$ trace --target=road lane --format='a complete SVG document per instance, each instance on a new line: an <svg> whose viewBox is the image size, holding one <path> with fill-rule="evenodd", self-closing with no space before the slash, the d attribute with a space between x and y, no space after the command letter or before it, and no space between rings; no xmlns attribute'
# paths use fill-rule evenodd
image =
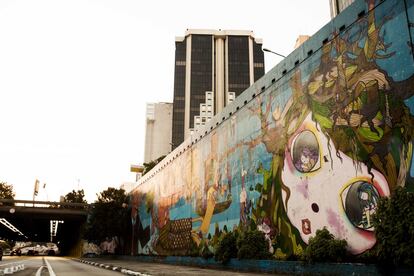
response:
<svg viewBox="0 0 414 276"><path fill-rule="evenodd" d="M61 257L42 256L30 257L23 256L21 257L5 257L1 263L0 261L0 275L25 276L74 276L72 275L81 276L106 276L123 275L116 271L112 271L74 261L70 259Z"/></svg>
<svg viewBox="0 0 414 276"><path fill-rule="evenodd" d="M107 270L102 268L96 267L78 262L72 260L67 258L57 257L44 257L50 265L54 272L58 276L74 276L72 275L81 276L111 276L118 275L116 276L122 275L121 273L114 271ZM43 272L42 275L46 275Z"/></svg>
<svg viewBox="0 0 414 276"><path fill-rule="evenodd" d="M6 256L0 264L0 275L15 275L22 276L35 275L39 267L43 265L42 257L26 257ZM44 275L46 274L41 274Z"/></svg>

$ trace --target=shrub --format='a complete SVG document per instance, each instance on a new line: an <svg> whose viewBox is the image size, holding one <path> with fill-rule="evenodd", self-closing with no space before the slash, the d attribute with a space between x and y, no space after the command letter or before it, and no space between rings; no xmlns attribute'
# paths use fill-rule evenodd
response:
<svg viewBox="0 0 414 276"><path fill-rule="evenodd" d="M352 262L365 263L372 263L374 264L378 262L378 258L377 251L378 251L376 246L374 246L374 247L368 250L367 250L361 254L354 256L350 256L350 259L348 259Z"/></svg>
<svg viewBox="0 0 414 276"><path fill-rule="evenodd" d="M397 188L394 193L390 198L380 198L374 219L375 234L377 239L377 252L379 260L383 263L391 263L395 265L401 265L414 266L414 194L408 192L402 188Z"/></svg>
<svg viewBox="0 0 414 276"><path fill-rule="evenodd" d="M214 253L210 250L208 245L203 241L200 244L200 256L206 259L212 258L214 255Z"/></svg>
<svg viewBox="0 0 414 276"><path fill-rule="evenodd" d="M340 262L346 257L347 253L346 247L348 243L344 240L335 239L333 235L325 228L316 231L316 236L309 239L309 243L307 248L305 250L303 256L304 260L310 262Z"/></svg>
<svg viewBox="0 0 414 276"><path fill-rule="evenodd" d="M217 247L216 246L214 257L215 255L215 260L220 262L224 264L228 262L231 259L229 258L233 258L237 257L237 241L238 233L236 232L228 232L230 233L225 233L219 240Z"/></svg>
<svg viewBox="0 0 414 276"><path fill-rule="evenodd" d="M237 257L240 259L268 259L271 255L269 252L269 244L265 237L263 233L257 230L252 230L254 231L249 231L245 232L241 235L239 237L237 241L238 250Z"/></svg>
<svg viewBox="0 0 414 276"><path fill-rule="evenodd" d="M198 257L199 255L199 248L195 242L191 239L189 248L187 250L186 255L193 257Z"/></svg>

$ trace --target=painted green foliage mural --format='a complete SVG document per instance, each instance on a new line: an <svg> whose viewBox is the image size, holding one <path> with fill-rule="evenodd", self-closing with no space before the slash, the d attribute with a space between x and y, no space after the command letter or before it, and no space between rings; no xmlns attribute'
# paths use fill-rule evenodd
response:
<svg viewBox="0 0 414 276"><path fill-rule="evenodd" d="M369 1L364 2L368 13L339 34L331 32L330 41L293 70L277 81L198 142L161 162L155 172L146 175L131 196L133 207L132 216L134 253L170 255L175 254L186 254L191 247L203 243L212 248L223 231L257 229L265 233L271 254L281 258L300 253L317 230L326 227L335 237L347 240L349 251L356 255L372 247L376 243L371 220L380 197L389 196L398 185L413 191L412 149L414 122L414 54L411 48L410 24L405 14L414 13L413 1L390 0L381 2Z"/></svg>

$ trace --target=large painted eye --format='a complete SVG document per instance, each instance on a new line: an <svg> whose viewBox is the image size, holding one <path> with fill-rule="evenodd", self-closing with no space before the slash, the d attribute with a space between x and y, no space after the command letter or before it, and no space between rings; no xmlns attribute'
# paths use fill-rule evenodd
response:
<svg viewBox="0 0 414 276"><path fill-rule="evenodd" d="M320 167L319 156L319 145L317 139L314 134L314 133L308 130L304 130L296 136L293 142L292 151L292 159L295 167L299 172L305 173L314 171Z"/></svg>
<svg viewBox="0 0 414 276"><path fill-rule="evenodd" d="M344 205L345 212L348 218L352 224L356 227L361 229L373 231L373 215L376 211L379 198L379 194L376 188L371 184L365 181L357 181L352 184L346 189L342 192L342 201Z"/></svg>

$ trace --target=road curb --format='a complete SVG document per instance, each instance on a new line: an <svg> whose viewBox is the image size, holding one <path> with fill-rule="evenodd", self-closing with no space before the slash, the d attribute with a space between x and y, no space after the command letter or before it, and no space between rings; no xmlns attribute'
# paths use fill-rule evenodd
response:
<svg viewBox="0 0 414 276"><path fill-rule="evenodd" d="M151 276L150 274L140 273L142 272L134 271L129 269L111 265L109 264L105 264L94 262L89 261L81 259L78 259L74 258L73 260L86 264L99 267L104 269L121 272L122 274L138 276Z"/></svg>

